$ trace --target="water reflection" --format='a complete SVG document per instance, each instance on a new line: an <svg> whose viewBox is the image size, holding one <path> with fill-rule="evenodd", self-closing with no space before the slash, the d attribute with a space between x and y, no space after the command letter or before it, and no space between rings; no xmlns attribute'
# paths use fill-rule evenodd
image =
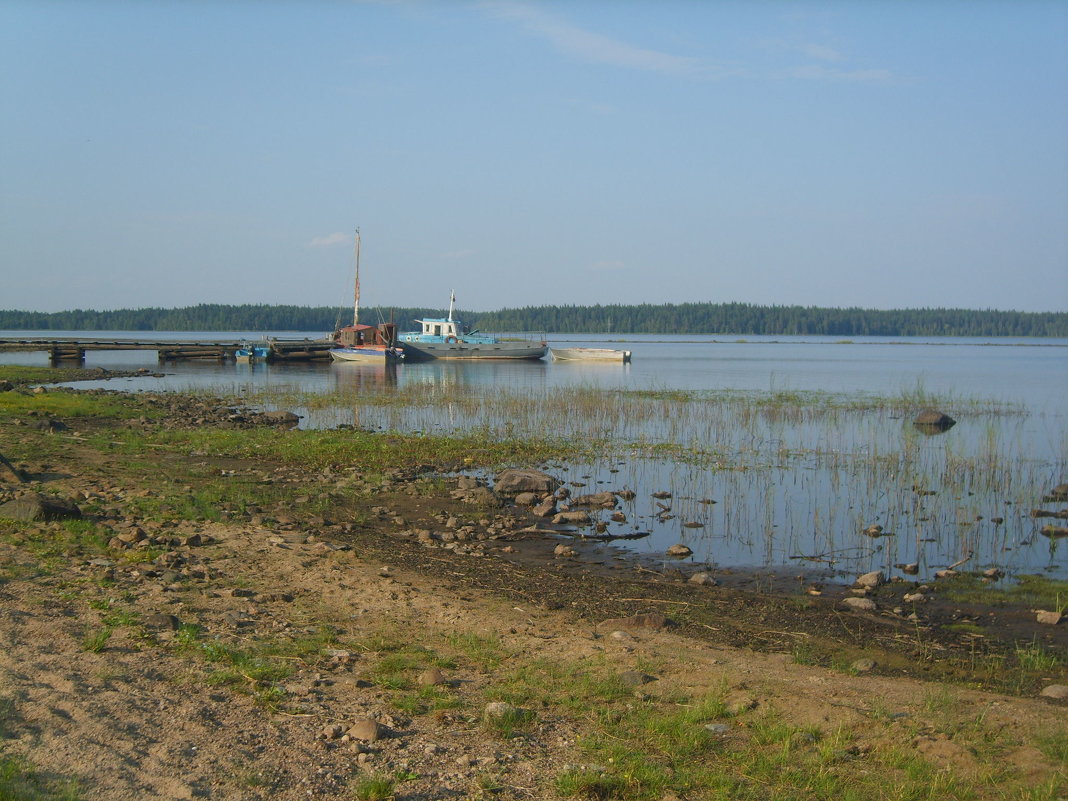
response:
<svg viewBox="0 0 1068 801"><path fill-rule="evenodd" d="M1068 395L1068 342L1009 347L958 339L928 343L888 340L843 344L818 339L750 338L742 342L711 338L635 337L608 345L634 351L632 363L431 362L395 365L311 363L238 365L185 362L164 365L165 378L80 383L76 386L152 390L206 389L235 394L265 391L307 396L335 394L327 403L308 403L301 426L328 429L347 424L373 429L443 432L486 430L587 441L606 437L625 445L618 454L550 469L563 480L596 489L635 490L635 498L621 503L626 523L603 517L610 533L652 532L649 537L624 544L639 553L659 554L678 541L694 549L694 560L717 566L825 567L846 574L919 562L922 578L970 554L964 568L999 567L1011 574L1039 570L1064 578L1063 540L1043 537L1030 509L1041 506L1043 493L1068 477L1068 430L1063 399ZM913 425L914 416L885 408L837 407L803 398L810 391L863 395L946 394L957 424L934 435ZM150 354L138 353L89 354L87 365L114 369L159 368ZM672 400L675 389L717 393L715 398ZM569 346L606 346L607 339L571 338ZM0 354L2 361L25 363L29 354ZM883 527L878 537L862 533L876 524ZM780 402L754 404L754 395ZM671 498L652 498L657 490L671 493ZM627 390L597 394L586 389Z"/></svg>

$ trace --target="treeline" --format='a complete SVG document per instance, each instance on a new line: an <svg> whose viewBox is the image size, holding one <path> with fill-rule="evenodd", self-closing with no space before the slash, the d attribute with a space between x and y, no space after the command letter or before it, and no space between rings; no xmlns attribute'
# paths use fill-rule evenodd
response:
<svg viewBox="0 0 1068 801"><path fill-rule="evenodd" d="M953 309L945 308L884 310L790 306L764 306L742 303L687 303L653 305L544 306L502 310L479 315L479 326L485 330L569 333L718 334L864 336L975 336L1068 337L1068 313Z"/></svg>
<svg viewBox="0 0 1068 801"><path fill-rule="evenodd" d="M953 309L916 309L882 310L788 306L763 306L740 303L688 303L653 305L538 306L479 313L457 310L456 317L485 331L535 331L555 333L817 335L836 336L995 336L1068 338L1068 313ZM0 310L0 330L281 331L328 332L351 322L351 310L325 307L203 304L175 309L151 308L104 311L76 310L53 313ZM360 322L372 324L393 319L402 330L414 327L414 319L425 316L443 317L447 310L422 308L373 308L361 309Z"/></svg>
<svg viewBox="0 0 1068 801"><path fill-rule="evenodd" d="M202 304L195 306L171 309L156 308L122 309L108 311L78 310L49 313L0 310L0 330L78 330L199 331L272 331L331 332L339 325L347 325L352 323L352 309L282 305L241 305ZM371 307L360 310L360 323L375 324L393 319L403 329L414 327L413 319L424 316L444 316L447 312L440 309L412 308L380 309ZM456 313L460 319L470 319L470 313L466 318Z"/></svg>

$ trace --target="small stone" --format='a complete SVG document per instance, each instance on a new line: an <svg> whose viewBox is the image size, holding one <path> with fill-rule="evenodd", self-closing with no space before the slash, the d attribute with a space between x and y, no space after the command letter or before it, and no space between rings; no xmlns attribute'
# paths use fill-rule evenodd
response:
<svg viewBox="0 0 1068 801"><path fill-rule="evenodd" d="M665 552L667 556L677 558L684 558L690 556L694 552L688 546L679 543L669 547Z"/></svg>
<svg viewBox="0 0 1068 801"><path fill-rule="evenodd" d="M375 742L385 735L384 727L376 721L371 719L358 719L346 733L352 738L366 742Z"/></svg>
<svg viewBox="0 0 1068 801"><path fill-rule="evenodd" d="M903 597L903 601L907 603L921 603L926 601L926 596L922 593L917 592L915 593L906 593Z"/></svg>
<svg viewBox="0 0 1068 801"><path fill-rule="evenodd" d="M1045 687L1040 691L1039 696L1057 699L1068 699L1068 685L1053 684Z"/></svg>
<svg viewBox="0 0 1068 801"><path fill-rule="evenodd" d="M143 625L149 628L177 630L181 627L180 619L173 615L158 613L154 613L145 616L142 620Z"/></svg>
<svg viewBox="0 0 1068 801"><path fill-rule="evenodd" d="M853 662L850 667L851 670L856 673L866 673L871 671L876 667L877 663L872 658L862 658Z"/></svg>
<svg viewBox="0 0 1068 801"><path fill-rule="evenodd" d="M946 569L935 572L935 578L938 579L952 578L958 575L958 571L951 569Z"/></svg>
<svg viewBox="0 0 1068 801"><path fill-rule="evenodd" d="M1056 611L1036 610L1036 618L1038 623L1050 625L1056 625L1060 623L1063 617L1061 613Z"/></svg>
<svg viewBox="0 0 1068 801"><path fill-rule="evenodd" d="M697 585L717 586L717 582L709 572L699 572L690 576L688 582Z"/></svg>
<svg viewBox="0 0 1068 801"><path fill-rule="evenodd" d="M705 725L705 729L712 733L712 734L721 736L729 733L730 729L729 724L721 723L711 723Z"/></svg>
<svg viewBox="0 0 1068 801"><path fill-rule="evenodd" d="M340 738L344 731L342 726L334 724L328 724L320 731L320 737L325 740L334 740Z"/></svg>
<svg viewBox="0 0 1068 801"><path fill-rule="evenodd" d="M446 678L443 672L437 668L431 668L422 672L418 678L419 685L424 687L442 685L446 684Z"/></svg>
<svg viewBox="0 0 1068 801"><path fill-rule="evenodd" d="M901 571L908 575L916 575L919 571L919 567L918 563L908 563L900 566Z"/></svg>
<svg viewBox="0 0 1068 801"><path fill-rule="evenodd" d="M554 549L554 557L571 558L577 555L575 549L568 545L564 544L559 544Z"/></svg>
<svg viewBox="0 0 1068 801"><path fill-rule="evenodd" d="M656 681L655 677L639 671L629 670L619 674L619 678L622 683L628 686L640 686L650 682Z"/></svg>

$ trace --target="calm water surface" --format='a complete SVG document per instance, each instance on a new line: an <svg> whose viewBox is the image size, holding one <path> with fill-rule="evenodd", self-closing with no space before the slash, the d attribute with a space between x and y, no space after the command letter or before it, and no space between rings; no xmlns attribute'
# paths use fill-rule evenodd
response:
<svg viewBox="0 0 1068 801"><path fill-rule="evenodd" d="M610 526L616 534L647 530L651 536L625 545L652 558L677 541L694 549L694 560L717 568L754 567L832 570L845 579L860 571L919 561L922 576L972 554L964 569L998 566L1012 573L1037 572L1068 578L1067 540L1051 540L1038 532L1049 519L1031 519L1030 509L1042 506L1041 494L1068 479L1068 340L855 338L721 336L547 336L552 345L626 348L634 353L631 364L515 362L401 364L396 367L332 363L254 364L175 362L161 366L167 376L76 384L137 391L203 389L239 393L261 390L340 394L338 405L302 410L304 427L334 428L343 423L404 430L455 431L486 427L580 437L608 433L625 442L674 442L705 454L697 459L653 459L643 447L598 463L555 465L550 469L580 492L631 487L639 496L622 506L629 522ZM905 419L883 411L753 418L722 404L689 403L600 420L457 414L450 400L461 395L492 396L495 389L543 399L576 387L654 390L728 391L755 394L813 391L852 396L891 396L921 392L944 399L959 424L941 436L923 437ZM85 365L114 369L159 368L154 352L88 352ZM241 332L159 333L89 332L86 338L259 339L264 335ZM433 399L431 405L361 405L360 398L372 392ZM2 363L46 364L45 354L0 353ZM873 523L894 534L873 539L857 533ZM279 333L278 338L319 338L320 332ZM672 499L656 501L649 496L656 490L672 492ZM31 337L31 332L0 332L0 336Z"/></svg>

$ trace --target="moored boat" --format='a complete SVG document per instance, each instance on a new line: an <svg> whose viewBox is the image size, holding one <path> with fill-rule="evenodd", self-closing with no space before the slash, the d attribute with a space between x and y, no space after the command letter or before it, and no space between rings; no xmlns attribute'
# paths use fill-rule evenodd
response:
<svg viewBox="0 0 1068 801"><path fill-rule="evenodd" d="M396 362L404 359L404 352L396 343L397 336L396 325L391 322L372 326L359 323L360 284L360 230L356 228L355 241L355 284L353 314L353 324L337 330L333 336L337 346L329 351L331 357L334 361L349 362Z"/></svg>
<svg viewBox="0 0 1068 801"><path fill-rule="evenodd" d="M247 344L236 350L234 354L236 361L240 363L266 362L271 359L272 352L270 346L251 346Z"/></svg>
<svg viewBox="0 0 1068 801"><path fill-rule="evenodd" d="M491 334L480 333L476 330L468 331L460 320L454 318L455 293L450 298L448 318L427 318L415 321L422 326L421 330L401 333L398 340L408 357L414 359L505 359L536 360L545 357L548 347L544 340L512 339L503 339Z"/></svg>
<svg viewBox="0 0 1068 801"><path fill-rule="evenodd" d="M568 348L551 347L550 350L553 361L606 361L627 363L631 361L631 351L605 348L588 348L584 347Z"/></svg>

